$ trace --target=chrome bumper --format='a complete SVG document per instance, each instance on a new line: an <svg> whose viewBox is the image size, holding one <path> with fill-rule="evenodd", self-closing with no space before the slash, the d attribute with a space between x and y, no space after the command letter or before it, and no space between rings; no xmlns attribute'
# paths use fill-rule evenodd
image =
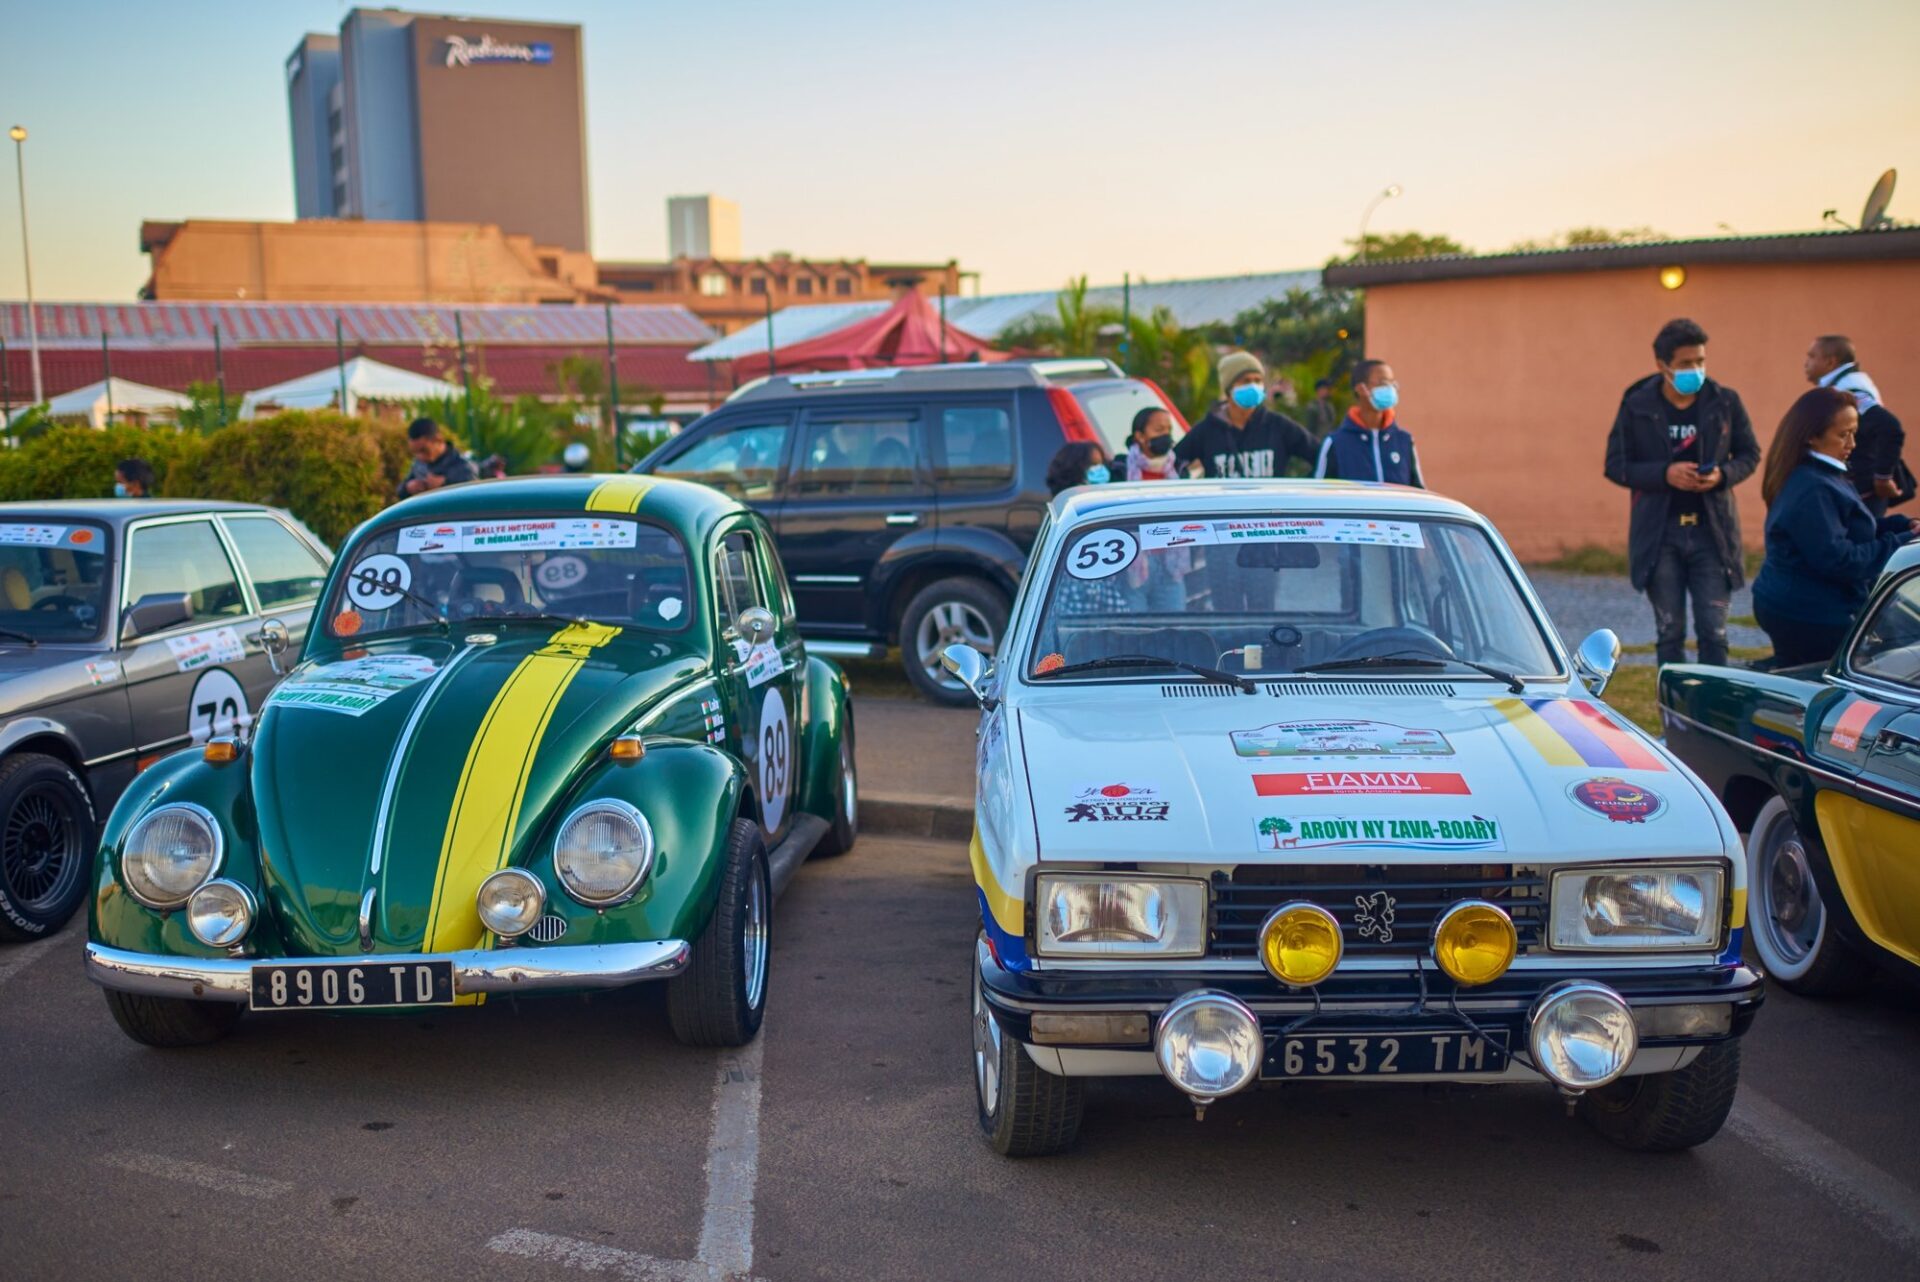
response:
<svg viewBox="0 0 1920 1282"><path fill-rule="evenodd" d="M670 977L686 969L691 946L681 939L613 944L455 951L446 953L284 958L190 958L131 952L89 942L85 953L88 978L103 987L153 996L240 1003L250 1000L252 968L259 965L319 963L381 967L428 961L452 961L455 994L510 993L609 988Z"/></svg>

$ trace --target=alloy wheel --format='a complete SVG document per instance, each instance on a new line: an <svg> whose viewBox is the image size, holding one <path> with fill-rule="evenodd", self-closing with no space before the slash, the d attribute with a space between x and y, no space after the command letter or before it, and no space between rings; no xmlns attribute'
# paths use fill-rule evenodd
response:
<svg viewBox="0 0 1920 1282"><path fill-rule="evenodd" d="M38 913L60 902L69 891L83 861L78 821L69 798L53 784L39 784L24 791L8 814L0 838L0 869L21 910Z"/></svg>
<svg viewBox="0 0 1920 1282"><path fill-rule="evenodd" d="M743 924L743 943L746 990L746 1002L749 1009L758 1009L764 997L768 963L769 925L767 881L764 873L756 867L749 886Z"/></svg>
<svg viewBox="0 0 1920 1282"><path fill-rule="evenodd" d="M1781 819L1764 850L1761 867L1755 871L1754 881L1764 897L1754 925L1767 934L1768 942L1779 956L1796 965L1805 959L1818 942L1824 918L1824 911L1803 840L1791 820Z"/></svg>

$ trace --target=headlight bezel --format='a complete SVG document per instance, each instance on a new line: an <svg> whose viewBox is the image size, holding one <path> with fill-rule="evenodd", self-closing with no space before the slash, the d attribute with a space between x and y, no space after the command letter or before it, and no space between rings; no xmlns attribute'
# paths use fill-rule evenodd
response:
<svg viewBox="0 0 1920 1282"><path fill-rule="evenodd" d="M212 876L191 892L182 910L187 920L189 932L198 941L207 947L228 949L237 948L248 938L259 914L258 899L249 887L235 879ZM239 929L228 938L210 938L202 931L200 919L195 915L194 901L215 886L238 893L239 911L231 915Z"/></svg>
<svg viewBox="0 0 1920 1282"><path fill-rule="evenodd" d="M518 866L510 866L495 871L482 881L475 893L476 912L483 927L503 941L517 940L532 930L546 910L547 896L545 884L528 869ZM492 885L510 882L523 883L534 906L531 918L517 930L503 930L489 919L488 888Z"/></svg>
<svg viewBox="0 0 1920 1282"><path fill-rule="evenodd" d="M126 829L118 843L116 854L120 883L135 901L154 911L166 913L184 908L196 891L219 876L225 864L226 844L223 829L213 814L204 807L190 801L176 800L153 807ZM207 830L211 838L212 856L205 872L195 884L177 897L151 897L143 892L136 879L129 871L129 854L134 844L134 839L142 830L165 814L177 811L189 814Z"/></svg>
<svg viewBox="0 0 1920 1282"><path fill-rule="evenodd" d="M1036 869L1030 894L1032 955L1056 961L1098 961L1123 964L1132 961L1184 960L1202 958L1206 955L1210 916L1210 890L1205 879L1193 876L1106 870ZM1180 947L1163 947L1152 941L1087 941L1063 942L1053 937L1049 927L1056 888L1072 885L1104 884L1158 888L1168 895L1168 918L1173 924L1166 933L1170 937L1190 919L1193 942ZM1196 897L1184 914L1179 909L1173 895L1191 895Z"/></svg>
<svg viewBox="0 0 1920 1282"><path fill-rule="evenodd" d="M1637 953L1668 955L1708 955L1717 953L1726 943L1731 918L1729 902L1733 883L1733 871L1727 860L1707 858L1588 862L1547 868L1547 891L1541 947L1552 954L1616 956ZM1581 930L1580 935L1586 942L1561 942L1562 902L1577 905L1585 900L1587 884L1600 877L1627 877L1648 874L1694 874L1713 878L1713 889L1702 896L1703 939L1675 943L1640 935L1621 935L1613 942L1605 942ZM1570 892L1563 890L1563 882L1571 883ZM1711 930L1704 929L1710 919Z"/></svg>
<svg viewBox="0 0 1920 1282"><path fill-rule="evenodd" d="M658 845L651 825L644 813L632 804L617 798L595 798L581 803L568 812L556 829L550 854L555 880L565 894L587 908L600 911L619 906L634 898L648 879L657 861ZM611 897L597 898L583 894L572 882L565 871L561 855L566 836L575 823L591 811L610 811L634 823L642 839L643 853L635 873L620 891Z"/></svg>

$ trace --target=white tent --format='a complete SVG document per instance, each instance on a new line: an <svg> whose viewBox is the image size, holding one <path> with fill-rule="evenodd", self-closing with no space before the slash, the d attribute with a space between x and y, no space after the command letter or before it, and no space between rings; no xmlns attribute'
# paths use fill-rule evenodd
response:
<svg viewBox="0 0 1920 1282"><path fill-rule="evenodd" d="M355 413L361 401L406 403L459 391L457 385L399 368L362 356L349 359L344 366L332 366L246 394L241 404L240 417L251 418L264 409L317 409L339 406L343 369L346 388L345 413Z"/></svg>
<svg viewBox="0 0 1920 1282"><path fill-rule="evenodd" d="M47 406L48 416L56 419L87 418L94 428L104 428L110 404L115 417L135 412L148 417L176 418L180 411L191 407L192 400L183 394L116 377L84 386L51 398ZM12 418L19 418L29 407L14 410Z"/></svg>

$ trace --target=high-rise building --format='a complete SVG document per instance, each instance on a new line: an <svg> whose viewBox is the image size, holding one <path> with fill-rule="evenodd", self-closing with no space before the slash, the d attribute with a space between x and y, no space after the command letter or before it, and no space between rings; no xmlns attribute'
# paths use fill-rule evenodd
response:
<svg viewBox="0 0 1920 1282"><path fill-rule="evenodd" d="M337 36L307 35L286 63L298 216L400 221L491 223L539 243L584 252L589 244L581 27L497 19L472 20L383 9L353 9Z"/></svg>
<svg viewBox="0 0 1920 1282"><path fill-rule="evenodd" d="M739 259L741 255L739 207L733 202L711 195L669 197L668 208L670 258L707 259Z"/></svg>

